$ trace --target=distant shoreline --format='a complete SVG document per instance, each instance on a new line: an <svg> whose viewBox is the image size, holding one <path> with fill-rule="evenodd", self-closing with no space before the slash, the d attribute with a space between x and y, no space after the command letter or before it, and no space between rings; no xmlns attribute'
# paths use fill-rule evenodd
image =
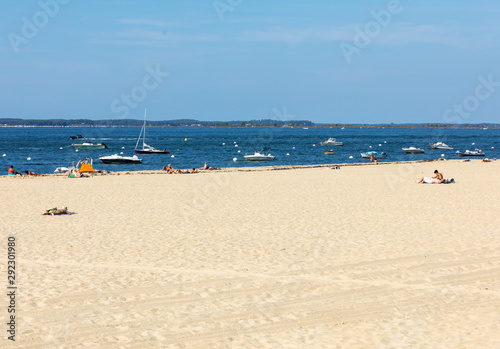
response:
<svg viewBox="0 0 500 349"><path fill-rule="evenodd" d="M410 125L400 124L388 125L384 124L376 125L371 125L368 124L364 125L310 125L306 126L298 125L248 125L244 126L238 125L172 125L149 125L148 128L236 128L240 129L251 128L312 128L316 129L327 128L347 128L351 129L360 128L367 128L382 129L386 128L403 129L500 129L500 126L487 124L471 125L434 125L430 124L420 125ZM143 125L122 125L118 124L114 125L30 125L22 124L10 125L0 123L0 128L139 128Z"/></svg>

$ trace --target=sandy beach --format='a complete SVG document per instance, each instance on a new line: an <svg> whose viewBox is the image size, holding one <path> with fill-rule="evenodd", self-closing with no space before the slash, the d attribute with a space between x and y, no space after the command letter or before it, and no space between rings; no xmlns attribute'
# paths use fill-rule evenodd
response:
<svg viewBox="0 0 500 349"><path fill-rule="evenodd" d="M263 171L233 170L181 175L123 173L71 179L61 176L24 177L0 176L3 260L0 264L5 293L7 288L7 237L16 238L16 343L8 340L8 297L3 297L1 348L48 348L499 348L500 340L500 161L485 163L475 160L468 162L455 161L347 166L335 170L322 167ZM435 168L457 183L436 185L414 183L421 176L432 176ZM46 208L67 206L76 215L42 216Z"/></svg>

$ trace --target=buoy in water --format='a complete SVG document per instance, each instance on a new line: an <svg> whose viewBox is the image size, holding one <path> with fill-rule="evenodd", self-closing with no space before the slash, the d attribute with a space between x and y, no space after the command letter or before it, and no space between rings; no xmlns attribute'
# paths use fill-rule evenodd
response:
<svg viewBox="0 0 500 349"><path fill-rule="evenodd" d="M238 144L235 144L235 147L238 147Z"/></svg>
<svg viewBox="0 0 500 349"><path fill-rule="evenodd" d="M120 152L120 154L123 154L123 152Z"/></svg>
<svg viewBox="0 0 500 349"><path fill-rule="evenodd" d="M291 154L287 153L286 156L289 156Z"/></svg>
<svg viewBox="0 0 500 349"><path fill-rule="evenodd" d="M223 147L226 143L222 143Z"/></svg>
<svg viewBox="0 0 500 349"><path fill-rule="evenodd" d="M238 160L235 156L235 158L233 158L233 162L236 162Z"/></svg>
<svg viewBox="0 0 500 349"><path fill-rule="evenodd" d="M31 157L28 157L27 160L30 161L31 159Z"/></svg>
<svg viewBox="0 0 500 349"><path fill-rule="evenodd" d="M238 153L242 152L240 151L242 150L238 150Z"/></svg>
<svg viewBox="0 0 500 349"><path fill-rule="evenodd" d="M58 148L62 150L64 148L62 147Z"/></svg>
<svg viewBox="0 0 500 349"><path fill-rule="evenodd" d="M5 153L1 156L5 157L7 155Z"/></svg>
<svg viewBox="0 0 500 349"><path fill-rule="evenodd" d="M334 155L334 152L330 151L326 151L328 152L324 152L324 154L329 155Z"/></svg>
<svg viewBox="0 0 500 349"><path fill-rule="evenodd" d="M187 141L189 139L185 138L184 141Z"/></svg>
<svg viewBox="0 0 500 349"><path fill-rule="evenodd" d="M174 158L176 156L172 155L171 154L171 158Z"/></svg>
<svg viewBox="0 0 500 349"><path fill-rule="evenodd" d="M352 154L350 157L349 155L349 159L352 159L353 158Z"/></svg>
<svg viewBox="0 0 500 349"><path fill-rule="evenodd" d="M74 150L77 152L80 150L76 149Z"/></svg>

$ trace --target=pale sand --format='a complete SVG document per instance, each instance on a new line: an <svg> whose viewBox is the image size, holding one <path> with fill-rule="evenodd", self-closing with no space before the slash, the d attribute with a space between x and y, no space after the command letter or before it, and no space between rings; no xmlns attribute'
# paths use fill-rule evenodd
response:
<svg viewBox="0 0 500 349"><path fill-rule="evenodd" d="M410 164L348 166L335 170L320 168L250 172L216 172L186 175L147 174L139 175L109 175L78 179L51 176L38 178L0 178L3 252L0 274L6 286L7 235L17 237L17 348L500 348L500 161L492 163L451 161ZM424 175L430 176L435 168L458 183L446 185L417 185L414 180ZM77 215L53 217L39 215L48 207L65 205ZM3 324L0 347L12 347ZM3 296L2 319L7 319L7 298Z"/></svg>

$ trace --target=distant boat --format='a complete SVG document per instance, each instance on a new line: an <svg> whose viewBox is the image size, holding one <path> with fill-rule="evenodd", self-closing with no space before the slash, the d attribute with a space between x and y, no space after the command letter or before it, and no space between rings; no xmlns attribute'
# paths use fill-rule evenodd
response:
<svg viewBox="0 0 500 349"><path fill-rule="evenodd" d="M253 154L249 155L245 155L244 158L247 161L268 161L275 160L275 156L274 156L269 153L270 149L269 147L264 147L261 151L257 151Z"/></svg>
<svg viewBox="0 0 500 349"><path fill-rule="evenodd" d="M446 144L443 142L437 142L435 143L430 145L432 149L438 149L449 150L454 149L453 146L450 146Z"/></svg>
<svg viewBox="0 0 500 349"><path fill-rule="evenodd" d="M108 147L103 143L96 143L96 144L89 142L83 142L85 143L77 144L71 144L77 149L105 149Z"/></svg>
<svg viewBox="0 0 500 349"><path fill-rule="evenodd" d="M105 164L137 164L142 163L142 159L138 158L137 155L129 156L122 156L118 154L112 154L114 155L98 157Z"/></svg>
<svg viewBox="0 0 500 349"><path fill-rule="evenodd" d="M82 139L86 139L86 137L82 136L84 135L79 134L75 136L70 136L70 139L75 140Z"/></svg>
<svg viewBox="0 0 500 349"><path fill-rule="evenodd" d="M463 157L468 156L466 157L475 156L485 156L485 152L484 154L481 150L477 149L473 150L475 151L471 151L467 149L467 150L463 151L465 152L457 151L457 153L458 155Z"/></svg>
<svg viewBox="0 0 500 349"><path fill-rule="evenodd" d="M146 115L147 109L146 107L145 112L144 123L135 147L135 153L138 154L168 154L171 152L164 150L166 149L160 150L148 145L145 143L146 135ZM142 148L139 148L139 144L142 139Z"/></svg>
<svg viewBox="0 0 500 349"><path fill-rule="evenodd" d="M407 148L402 148L403 151L408 154L418 154L425 153L424 149L420 148L417 148L412 146Z"/></svg>
<svg viewBox="0 0 500 349"><path fill-rule="evenodd" d="M326 141L320 142L320 145L323 146L342 146L344 142L336 141L335 138L330 138Z"/></svg>
<svg viewBox="0 0 500 349"><path fill-rule="evenodd" d="M364 158L371 158L372 153L373 154L373 158L376 159L382 159L387 157L387 154L384 152L379 153L375 151L371 151L362 153L361 152L361 156Z"/></svg>

